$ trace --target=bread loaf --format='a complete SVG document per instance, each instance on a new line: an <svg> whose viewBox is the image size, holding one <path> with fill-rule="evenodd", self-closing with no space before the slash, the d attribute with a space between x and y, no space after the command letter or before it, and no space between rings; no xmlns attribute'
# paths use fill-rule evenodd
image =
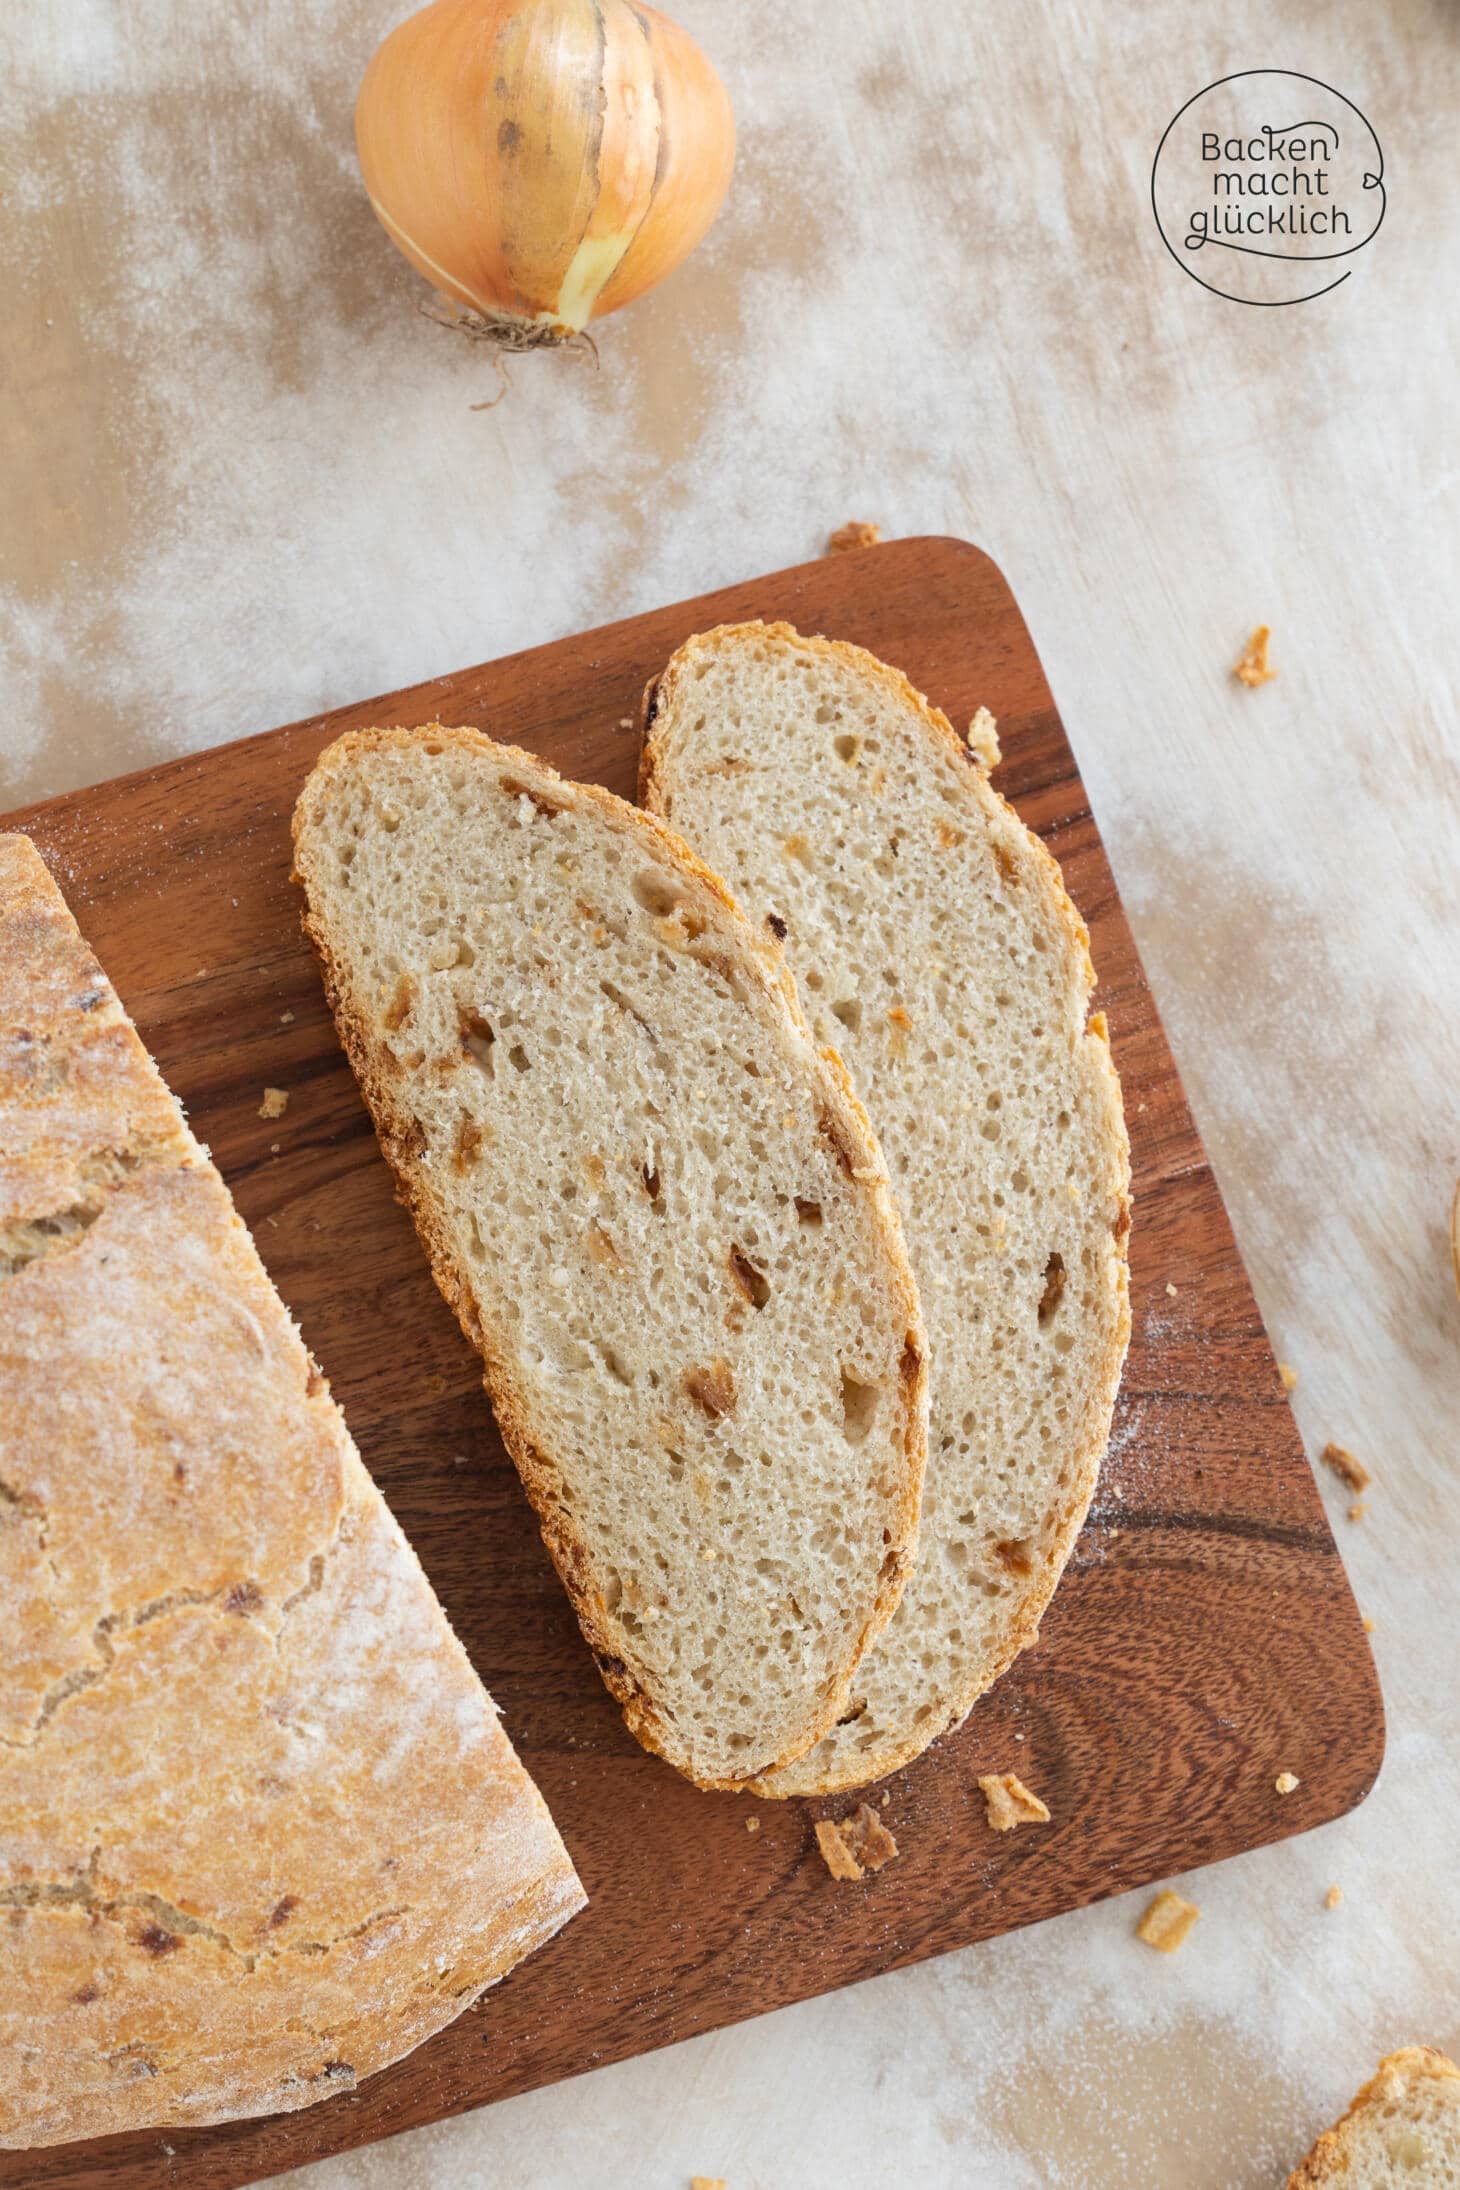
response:
<svg viewBox="0 0 1460 2190"><path fill-rule="evenodd" d="M841 1711L861 1652L895 1605L912 1552L925 1443L924 1351L916 1297L876 1144L836 1062L816 1053L773 949L754 934L717 883L662 826L601 789L567 783L537 759L465 729L352 733L326 751L304 789L295 816L296 865L340 1033L445 1293L481 1354L496 1414L604 1677L637 1737L703 1786L733 1786L807 1750Z"/></svg>
<svg viewBox="0 0 1460 2190"><path fill-rule="evenodd" d="M149 2125L200 2124L302 2106L345 2089L419 2044L561 1926L584 1901L565 1849L408 1546L370 1479L212 1164L194 1139L28 839L0 835L0 1663L0 2144L32 2147Z"/></svg>
<svg viewBox="0 0 1460 2190"><path fill-rule="evenodd" d="M834 1793L896 1769L959 1719L1035 1634L1086 1510L1105 1443L1127 1338L1128 1158L1120 1095L1101 1018L1086 1021L1093 976L1085 933L1050 855L991 788L969 751L902 676L859 649L755 624L715 630L680 649L646 697L641 797L723 876L750 918L780 938L816 1038L838 1046L885 1149L928 1324L931 1382L929 1451L918 1564L894 1621L862 1666L845 1719L808 1757L759 1783L760 1794Z"/></svg>

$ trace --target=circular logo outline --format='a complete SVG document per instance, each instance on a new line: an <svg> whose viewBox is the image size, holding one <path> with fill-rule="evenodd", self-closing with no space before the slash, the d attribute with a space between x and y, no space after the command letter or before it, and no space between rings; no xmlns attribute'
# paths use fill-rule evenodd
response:
<svg viewBox="0 0 1460 2190"><path fill-rule="evenodd" d="M1378 155L1378 173L1364 176L1365 186L1377 187L1380 197L1379 218L1368 235L1341 251L1300 255L1258 251L1255 247L1224 243L1222 247L1247 255L1299 263L1316 263L1352 255L1372 242L1382 226L1387 212L1387 191L1384 181L1385 162L1382 144L1370 119L1359 106L1325 81L1304 72L1282 69L1249 69L1230 73L1194 93L1177 111L1162 133L1151 165L1150 194L1153 216L1164 248L1184 273L1212 295L1258 308L1282 308L1328 295L1349 278L1354 269L1348 269L1321 289L1296 297L1266 299L1241 297L1204 280L1178 253L1165 232L1157 200L1156 181L1160 158L1167 141L1179 121L1195 103L1223 85L1254 76L1281 76L1315 85L1356 114L1368 130Z"/></svg>

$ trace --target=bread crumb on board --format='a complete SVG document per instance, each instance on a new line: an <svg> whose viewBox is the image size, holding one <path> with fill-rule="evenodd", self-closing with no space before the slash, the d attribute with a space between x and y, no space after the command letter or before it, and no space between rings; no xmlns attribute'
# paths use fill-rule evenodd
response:
<svg viewBox="0 0 1460 2190"><path fill-rule="evenodd" d="M1335 1883L1330 1885L1324 1898L1324 1908L1330 1911L1336 1909L1343 1901L1342 1889Z"/></svg>
<svg viewBox="0 0 1460 2190"><path fill-rule="evenodd" d="M1041 1799L1029 1790L1015 1772L981 1775L977 1782L985 1798L987 1822L994 1831L1005 1832L1029 1822L1046 1823L1050 1821L1050 1811Z"/></svg>
<svg viewBox="0 0 1460 2190"><path fill-rule="evenodd" d="M1296 1388L1299 1380L1298 1372L1285 1362L1279 1362L1277 1366L1280 1379L1285 1390L1290 1393Z"/></svg>
<svg viewBox="0 0 1460 2190"><path fill-rule="evenodd" d="M294 1023L295 1019L295 1015L291 1010L287 1010L280 1014L279 1024L286 1026Z"/></svg>
<svg viewBox="0 0 1460 2190"><path fill-rule="evenodd" d="M748 1833L753 1834L758 1832L761 1827L761 1820L756 1816L750 1816L745 1819L745 1828Z"/></svg>
<svg viewBox="0 0 1460 2190"><path fill-rule="evenodd" d="M1370 1487L1371 1477L1363 1463L1346 1448L1334 1442L1330 1442L1323 1448L1321 1459L1344 1483L1354 1493L1359 1494Z"/></svg>
<svg viewBox="0 0 1460 2190"><path fill-rule="evenodd" d="M288 1107L289 1097L286 1091L272 1087L265 1087L258 1113L259 1118L271 1121L276 1120L284 1114Z"/></svg>
<svg viewBox="0 0 1460 2190"><path fill-rule="evenodd" d="M1235 678L1249 688L1255 688L1274 678L1278 674L1269 661L1270 628L1263 624L1254 630L1232 672Z"/></svg>
<svg viewBox="0 0 1460 2190"><path fill-rule="evenodd" d="M896 1840L868 1804L862 1803L857 1810L839 1821L821 1820L815 1823L815 1835L820 1852L833 1879L859 1881L866 1871L878 1871L898 1854Z"/></svg>
<svg viewBox="0 0 1460 2190"><path fill-rule="evenodd" d="M1163 1889L1151 1901L1136 1928L1136 1936L1158 1951L1169 1954L1177 1950L1189 1934L1201 1913L1199 1907L1170 1889Z"/></svg>
<svg viewBox="0 0 1460 2190"><path fill-rule="evenodd" d="M986 775L1000 764L1001 754L996 718L987 707L981 706L976 709L966 734L966 743Z"/></svg>
<svg viewBox="0 0 1460 2190"><path fill-rule="evenodd" d="M827 553L834 554L852 551L872 546L881 542L882 534L880 525L867 521L853 520L847 522L830 534Z"/></svg>
<svg viewBox="0 0 1460 2190"><path fill-rule="evenodd" d="M1276 1791L1280 1796L1286 1796L1295 1790L1300 1784L1298 1776L1289 1770L1283 1770L1277 1776L1274 1783Z"/></svg>
<svg viewBox="0 0 1460 2190"><path fill-rule="evenodd" d="M1174 1283L1167 1281L1165 1288L1166 1294L1172 1298L1178 1297L1178 1288Z"/></svg>
<svg viewBox="0 0 1460 2190"><path fill-rule="evenodd" d="M1365 1633L1372 1634L1375 1630L1375 1622L1371 1615L1363 1615L1362 1620L1362 1625Z"/></svg>

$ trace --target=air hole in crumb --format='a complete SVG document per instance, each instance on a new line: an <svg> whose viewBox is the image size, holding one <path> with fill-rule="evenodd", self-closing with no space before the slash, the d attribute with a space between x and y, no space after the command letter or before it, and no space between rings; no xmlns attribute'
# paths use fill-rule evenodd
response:
<svg viewBox="0 0 1460 2190"><path fill-rule="evenodd" d="M862 1015L862 1006L858 999L846 999L837 1002L831 1007L833 1015L854 1034L860 1031Z"/></svg>
<svg viewBox="0 0 1460 2190"><path fill-rule="evenodd" d="M844 762L854 763L860 749L861 739L854 734L844 733L834 739L834 748L837 754Z"/></svg>
<svg viewBox="0 0 1460 2190"><path fill-rule="evenodd" d="M632 894L641 907L656 917L668 917L682 901L682 892L661 870L648 869L640 872L632 882Z"/></svg>
<svg viewBox="0 0 1460 2190"><path fill-rule="evenodd" d="M646 1193L657 1215L664 1215L664 1205L660 1178L656 1168L647 1163L641 1167L641 1175Z"/></svg>
<svg viewBox="0 0 1460 2190"><path fill-rule="evenodd" d="M508 1054L509 1061L518 1073L526 1073L530 1068L530 1062L523 1047L519 1044L512 1047Z"/></svg>
<svg viewBox="0 0 1460 2190"><path fill-rule="evenodd" d="M1044 1276L1044 1285L1038 1309L1038 1321L1041 1327L1046 1326L1057 1312L1066 1282L1066 1274L1063 1258L1057 1251L1049 1256Z"/></svg>
<svg viewBox="0 0 1460 2190"><path fill-rule="evenodd" d="M795 1205L799 1223L807 1226L820 1227L823 1222L823 1212L821 1204L815 1201L795 1197Z"/></svg>
<svg viewBox="0 0 1460 2190"><path fill-rule="evenodd" d="M459 1040L463 1054L471 1057L489 1079L494 1077L495 1067L492 1051L496 1037L491 1024L481 1015L467 1006L458 1009Z"/></svg>
<svg viewBox="0 0 1460 2190"><path fill-rule="evenodd" d="M600 1344L599 1350L609 1375L621 1385L627 1388L633 1388L633 1375L614 1348L606 1344Z"/></svg>
<svg viewBox="0 0 1460 2190"><path fill-rule="evenodd" d="M877 1384L860 1381L844 1369L841 1375L841 1391L844 1435L849 1443L859 1444L866 1439L874 1420L880 1395L880 1388Z"/></svg>

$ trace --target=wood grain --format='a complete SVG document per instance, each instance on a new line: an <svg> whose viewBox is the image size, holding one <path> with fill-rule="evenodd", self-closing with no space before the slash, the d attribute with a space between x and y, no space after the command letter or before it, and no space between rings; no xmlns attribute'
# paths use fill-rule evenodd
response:
<svg viewBox="0 0 1460 2190"><path fill-rule="evenodd" d="M1005 580L976 548L937 539L908 541L792 570L31 809L9 819L35 836L151 1048L221 1166L272 1273L334 1384L365 1458L410 1536L563 1831L591 1898L588 1913L452 2029L359 2091L303 2113L214 2131L136 2136L0 2160L0 2185L227 2187L893 1968L1326 1822L1363 1799L1383 1755L1383 1717L1369 1649L1045 679ZM481 1397L475 1359L434 1290L333 1034L289 882L289 809L318 751L342 729L378 721L464 720L542 752L564 771L632 795L636 741L624 726L647 679L694 629L756 614L866 644L902 668L960 725L983 703L998 715L1005 759L996 781L1056 854L1088 927L1127 1101L1134 1165L1133 1340L1111 1450L1094 1509L1039 1641L957 1732L889 1783L899 1860L862 1885L833 1885L815 1851L810 1822L846 1803L765 1804L699 1794L633 1744L593 1669ZM978 1773L1014 1767L1050 1804L1050 1826L997 1837L985 1827ZM290 1091L282 1121L257 1117L265 1084ZM1285 1801L1272 1788L1284 1768L1301 1781Z"/></svg>

